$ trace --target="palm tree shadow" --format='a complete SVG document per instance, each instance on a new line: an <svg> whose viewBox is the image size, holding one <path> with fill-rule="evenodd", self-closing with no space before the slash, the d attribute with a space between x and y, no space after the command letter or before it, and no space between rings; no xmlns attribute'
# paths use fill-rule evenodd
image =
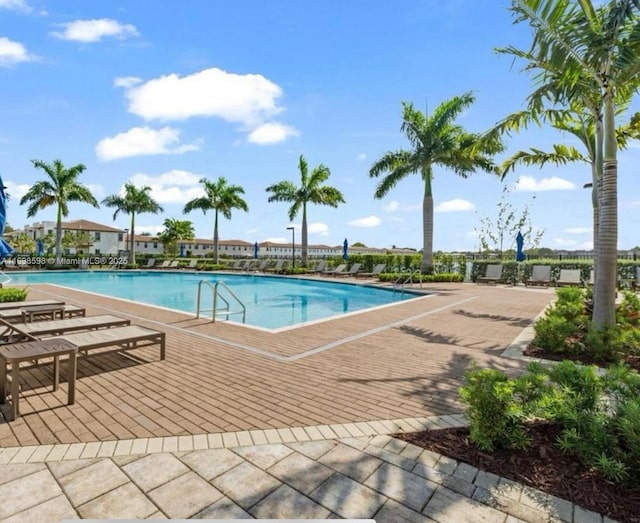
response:
<svg viewBox="0 0 640 523"><path fill-rule="evenodd" d="M459 309L452 312L456 314L462 315L469 318L476 319L497 321L506 322L513 326L524 328L528 327L532 322L531 318L526 318L511 316L512 317L507 316L472 312Z"/></svg>
<svg viewBox="0 0 640 523"><path fill-rule="evenodd" d="M403 325L397 328L404 333L420 338L428 343L439 344L451 346L455 346L469 348L475 348L482 349L486 351L493 351L497 350L502 351L504 347L494 344L490 346L487 346L486 342L476 343L461 343L461 338L440 334L430 330L421 328L413 327L409 325Z"/></svg>

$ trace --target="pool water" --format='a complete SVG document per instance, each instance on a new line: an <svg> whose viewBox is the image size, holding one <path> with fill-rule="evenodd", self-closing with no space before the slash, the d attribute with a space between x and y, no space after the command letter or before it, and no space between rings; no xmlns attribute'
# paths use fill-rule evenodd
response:
<svg viewBox="0 0 640 523"><path fill-rule="evenodd" d="M68 271L63 272L43 271L37 272L11 273L11 284L51 283L73 288L179 310L196 314L198 282L205 279L213 285L221 279L246 306L246 324L271 329L286 327L388 304L416 297L414 294L345 283L305 279L274 277L259 275L211 274L184 272L122 271ZM202 284L201 309L212 309L213 293L210 285ZM220 295L229 301L231 311L240 309L220 285ZM230 321L242 322L242 314L228 316ZM226 316L217 316L224 320Z"/></svg>

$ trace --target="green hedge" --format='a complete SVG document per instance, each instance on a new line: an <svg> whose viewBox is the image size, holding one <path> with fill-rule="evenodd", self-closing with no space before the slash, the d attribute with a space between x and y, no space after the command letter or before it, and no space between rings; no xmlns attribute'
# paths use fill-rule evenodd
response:
<svg viewBox="0 0 640 523"><path fill-rule="evenodd" d="M451 273L440 273L429 275L416 273L413 276L414 283L452 282L462 282L464 278L463 274ZM382 282L394 282L402 276L408 277L411 273L393 272L391 273L383 273L379 275L379 280Z"/></svg>
<svg viewBox="0 0 640 523"><path fill-rule="evenodd" d="M14 302L25 301L28 293L28 288L0 288L0 302Z"/></svg>

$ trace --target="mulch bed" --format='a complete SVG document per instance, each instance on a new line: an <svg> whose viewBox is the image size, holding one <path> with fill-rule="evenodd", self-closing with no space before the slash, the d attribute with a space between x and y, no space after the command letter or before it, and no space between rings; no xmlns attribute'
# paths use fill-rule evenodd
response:
<svg viewBox="0 0 640 523"><path fill-rule="evenodd" d="M568 360L576 361L588 365L596 365L605 368L611 365L614 362L601 360L594 358L588 354L560 354L552 352L540 347L531 344L523 351L523 355L531 357L557 361ZM640 373L640 356L626 355L621 359L630 367Z"/></svg>
<svg viewBox="0 0 640 523"><path fill-rule="evenodd" d="M512 451L498 450L490 453L481 451L470 441L468 428L434 430L425 432L393 435L397 438L475 466L481 469L541 490L607 516L622 523L640 523L640 487L625 488L615 485L582 465L579 461L562 452L555 444L558 433L557 427L550 425L536 425L528 429L533 442L530 448L522 451Z"/></svg>

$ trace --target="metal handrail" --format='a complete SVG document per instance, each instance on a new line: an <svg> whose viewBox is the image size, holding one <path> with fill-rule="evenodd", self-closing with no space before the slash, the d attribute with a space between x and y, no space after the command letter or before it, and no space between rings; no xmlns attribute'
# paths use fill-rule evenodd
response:
<svg viewBox="0 0 640 523"><path fill-rule="evenodd" d="M242 321L244 323L246 319L246 308L244 304L230 288L221 280L212 285L210 281L202 279L198 284L196 317L200 318L200 312L212 312L212 322L215 322L217 314L228 316L234 314L243 314ZM213 290L213 300L212 309L201 309L201 289L204 282ZM218 288L221 285L233 297L243 310L237 311L231 311L229 301L220 294ZM218 299L222 300L225 305L225 309L218 309Z"/></svg>
<svg viewBox="0 0 640 523"><path fill-rule="evenodd" d="M0 275L1 275L6 278L4 281L0 282L0 287L3 285L12 281L12 278L6 274L2 271L0 271Z"/></svg>
<svg viewBox="0 0 640 523"><path fill-rule="evenodd" d="M421 269L416 269L408 274L401 274L394 282L393 287L394 291L400 288L404 292L406 285L414 285L414 278L413 280L415 274L421 274ZM419 285L422 289L422 278L419 278Z"/></svg>

